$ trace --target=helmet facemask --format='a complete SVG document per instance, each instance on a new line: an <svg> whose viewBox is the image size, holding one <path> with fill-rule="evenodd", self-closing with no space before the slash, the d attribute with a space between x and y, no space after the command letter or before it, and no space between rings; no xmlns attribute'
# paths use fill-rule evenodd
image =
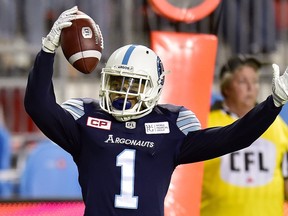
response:
<svg viewBox="0 0 288 216"><path fill-rule="evenodd" d="M100 103L101 108L114 116L117 120L122 121L127 121L127 120L141 117L143 113L147 114L148 110L151 113L152 109L149 95L153 88L153 84L148 74L146 76L143 72L138 74L123 70L105 68L102 70L101 91L102 96Z"/></svg>

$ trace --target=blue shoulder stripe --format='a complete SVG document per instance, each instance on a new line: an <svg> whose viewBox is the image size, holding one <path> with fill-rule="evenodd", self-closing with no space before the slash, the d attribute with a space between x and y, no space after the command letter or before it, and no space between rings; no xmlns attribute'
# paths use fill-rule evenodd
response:
<svg viewBox="0 0 288 216"><path fill-rule="evenodd" d="M84 109L84 104L82 100L80 99L69 99L61 105L61 107L68 111L73 117L76 120L80 118L85 114Z"/></svg>
<svg viewBox="0 0 288 216"><path fill-rule="evenodd" d="M201 125L198 119L195 114L191 111L186 109L187 108L181 108L177 119L176 123L179 129L186 135L190 132L193 131L201 129Z"/></svg>

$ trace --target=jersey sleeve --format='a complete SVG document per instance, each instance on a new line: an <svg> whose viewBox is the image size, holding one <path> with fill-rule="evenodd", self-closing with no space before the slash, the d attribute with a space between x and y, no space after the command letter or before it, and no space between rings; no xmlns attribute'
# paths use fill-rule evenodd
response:
<svg viewBox="0 0 288 216"><path fill-rule="evenodd" d="M33 67L29 74L26 90L24 104L27 112L41 131L50 139L59 145L64 149L73 155L77 152L77 148L80 148L79 143L79 132L77 128L77 124L74 117L71 113L73 110L72 105L70 110L64 108L57 104L54 92L52 80L53 72L54 54L52 54L40 51L37 56ZM68 107L68 104L64 104L63 107ZM77 103L74 103L76 108ZM82 106L79 104L78 108Z"/></svg>
<svg viewBox="0 0 288 216"><path fill-rule="evenodd" d="M269 96L266 100L259 104L255 107L243 117L231 124L223 127L216 127L199 130L195 130L188 133L181 146L177 161L177 165L182 164L202 161L210 159L245 148L252 144L258 137L260 137L273 122L281 110L281 107L275 107L272 96Z"/></svg>

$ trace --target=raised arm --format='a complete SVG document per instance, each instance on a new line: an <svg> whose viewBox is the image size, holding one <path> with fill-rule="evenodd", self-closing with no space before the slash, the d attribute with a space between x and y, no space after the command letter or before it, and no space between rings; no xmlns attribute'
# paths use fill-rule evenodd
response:
<svg viewBox="0 0 288 216"><path fill-rule="evenodd" d="M188 163L206 160L221 156L228 153L242 149L250 145L259 137L264 133L273 122L281 110L282 105L286 103L288 99L288 71L287 68L283 75L280 76L279 66L273 63L274 74L273 72L272 89L272 95L270 96L263 102L258 105L243 117L232 124L224 127L218 127L195 131L188 133L184 143L181 147L177 163L178 164Z"/></svg>
<svg viewBox="0 0 288 216"><path fill-rule="evenodd" d="M42 49L37 56L33 67L29 75L26 91L24 104L27 112L42 132L53 141L72 154L79 144L78 139L78 133L76 123L71 115L60 106L57 104L54 92L52 80L53 73L54 53L58 46L61 32L61 29L71 25L71 20L74 18L77 11L77 7L73 7L73 8L62 13L53 26L47 37L42 39Z"/></svg>

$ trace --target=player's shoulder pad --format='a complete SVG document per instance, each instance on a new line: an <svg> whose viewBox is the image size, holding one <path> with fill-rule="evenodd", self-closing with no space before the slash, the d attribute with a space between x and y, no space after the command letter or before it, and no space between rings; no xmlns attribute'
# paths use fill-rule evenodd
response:
<svg viewBox="0 0 288 216"><path fill-rule="evenodd" d="M82 98L83 101L85 106L85 113L88 113L98 111L102 112L102 110L100 106L99 101L92 98Z"/></svg>
<svg viewBox="0 0 288 216"><path fill-rule="evenodd" d="M93 111L101 110L99 103L99 101L91 98L72 98L62 103L61 107L68 111L73 117L76 120L80 118L86 113L95 112Z"/></svg>
<svg viewBox="0 0 288 216"><path fill-rule="evenodd" d="M180 131L182 131L186 136L189 132L199 130L201 129L201 125L200 122L194 112L184 107L181 107L179 111L179 114L176 123Z"/></svg>
<svg viewBox="0 0 288 216"><path fill-rule="evenodd" d="M84 103L83 99L79 98L73 98L71 99L70 99L61 104L61 107L70 113L73 117L76 120L80 118L85 114L84 107Z"/></svg>
<svg viewBox="0 0 288 216"><path fill-rule="evenodd" d="M167 114L173 114L171 115L176 114L176 115L178 114L180 110L183 106L178 106L170 104L159 104L156 106L156 110L158 113Z"/></svg>
<svg viewBox="0 0 288 216"><path fill-rule="evenodd" d="M158 111L167 116L169 116L169 118L174 120L180 131L181 131L186 135L191 131L193 131L201 129L201 125L198 119L195 114L195 113L188 109L183 106L178 106L170 104L167 104L163 105L157 105Z"/></svg>

